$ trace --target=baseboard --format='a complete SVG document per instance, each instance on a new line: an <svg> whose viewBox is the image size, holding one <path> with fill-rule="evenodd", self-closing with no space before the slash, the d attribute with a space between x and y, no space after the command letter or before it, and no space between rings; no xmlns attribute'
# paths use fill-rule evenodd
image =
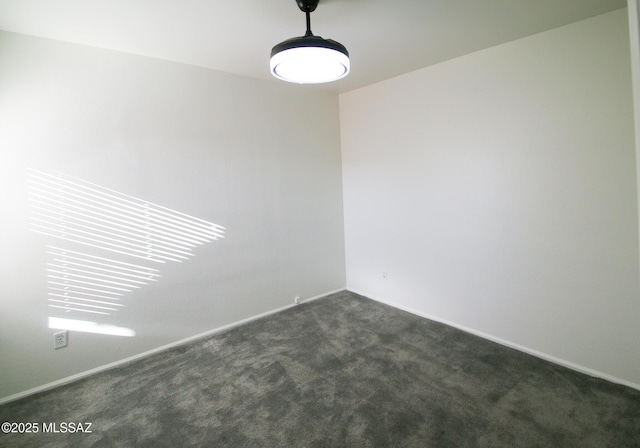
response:
<svg viewBox="0 0 640 448"><path fill-rule="evenodd" d="M404 306L394 302L383 299L367 293L350 288L346 290L370 299L415 315L456 328L463 331L505 346L531 355L576 371L614 383L640 390L640 385L578 364L541 352L477 330L449 321L445 319Z"/></svg>
<svg viewBox="0 0 640 448"><path fill-rule="evenodd" d="M122 365L134 361L210 336L248 323L283 311L296 306L296 303L288 305L253 316L226 325L168 344L146 351L136 355L101 366L76 374L21 392L0 399L0 405L2 405L41 392L55 388ZM345 290L345 288L339 289L301 300L299 304L310 302Z"/></svg>
<svg viewBox="0 0 640 448"><path fill-rule="evenodd" d="M338 293L345 291L346 291L346 287L345 287L338 289L328 292L315 296L305 299L301 299L299 303L300 304L309 302L329 296Z"/></svg>

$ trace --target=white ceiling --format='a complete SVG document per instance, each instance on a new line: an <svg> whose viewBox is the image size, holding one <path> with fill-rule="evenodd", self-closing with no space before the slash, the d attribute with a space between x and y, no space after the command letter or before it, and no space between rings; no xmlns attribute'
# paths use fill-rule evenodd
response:
<svg viewBox="0 0 640 448"><path fill-rule="evenodd" d="M293 0L0 0L0 29L180 62L262 79L272 79L269 70L269 56L272 46L286 39L305 34L305 17ZM340 41L350 51L352 71L347 78L321 87L337 92L347 91L485 48L625 7L626 0L321 0L318 8L310 17L314 34Z"/></svg>

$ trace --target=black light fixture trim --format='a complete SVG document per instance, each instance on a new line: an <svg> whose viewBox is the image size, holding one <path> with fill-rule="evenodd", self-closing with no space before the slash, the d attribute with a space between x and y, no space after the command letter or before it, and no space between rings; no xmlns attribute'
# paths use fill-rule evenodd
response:
<svg viewBox="0 0 640 448"><path fill-rule="evenodd" d="M346 48L338 42L331 39L325 39L319 36L312 35L311 36L295 37L284 41L274 46L271 52L271 58L276 54L289 49L301 47L320 47L338 51L349 57L349 54Z"/></svg>
<svg viewBox="0 0 640 448"><path fill-rule="evenodd" d="M347 75L350 69L348 61L349 59L349 54L345 46L334 40L330 39L323 39L322 37L313 35L310 24L310 13L314 11L317 7L319 0L295 0L300 10L306 14L306 24L307 28L304 36L291 38L280 43L274 46L271 52L271 59L279 53L296 48L317 48L330 50L338 52L342 54L346 57L346 64L344 67L344 72L338 76L333 78L320 81L307 81L310 82L325 82L339 79ZM281 79L294 82L306 82L286 78L277 73L277 66L272 67L272 74Z"/></svg>

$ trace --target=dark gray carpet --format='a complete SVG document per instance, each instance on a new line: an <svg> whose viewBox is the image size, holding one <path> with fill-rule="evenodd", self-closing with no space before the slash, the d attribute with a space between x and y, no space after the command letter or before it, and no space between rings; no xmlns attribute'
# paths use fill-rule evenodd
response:
<svg viewBox="0 0 640 448"><path fill-rule="evenodd" d="M358 447L640 447L640 391L586 376L482 339L345 292L296 307L250 324L51 390L0 407L0 422L92 422L91 433L43 433L33 434L0 435L1 447Z"/></svg>

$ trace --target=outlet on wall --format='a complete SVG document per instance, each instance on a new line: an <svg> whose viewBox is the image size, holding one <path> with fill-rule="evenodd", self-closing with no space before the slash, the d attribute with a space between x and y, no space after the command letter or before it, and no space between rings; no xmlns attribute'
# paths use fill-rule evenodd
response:
<svg viewBox="0 0 640 448"><path fill-rule="evenodd" d="M60 332L54 333L54 349L65 348L68 344L68 333L66 330Z"/></svg>
<svg viewBox="0 0 640 448"><path fill-rule="evenodd" d="M383 280L387 280L388 279L388 275L387 271L383 271L382 274L382 278Z"/></svg>

